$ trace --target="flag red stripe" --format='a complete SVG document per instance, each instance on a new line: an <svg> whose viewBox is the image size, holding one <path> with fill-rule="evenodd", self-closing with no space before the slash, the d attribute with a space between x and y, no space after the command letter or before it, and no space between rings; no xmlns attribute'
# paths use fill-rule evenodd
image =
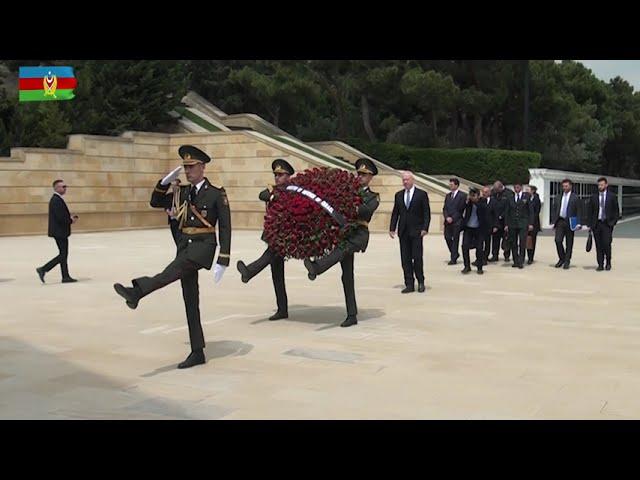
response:
<svg viewBox="0 0 640 480"><path fill-rule="evenodd" d="M44 90L43 82L43 78L19 78L19 90ZM72 77L66 78L57 78L57 89L72 89L76 88L77 84L76 78Z"/></svg>

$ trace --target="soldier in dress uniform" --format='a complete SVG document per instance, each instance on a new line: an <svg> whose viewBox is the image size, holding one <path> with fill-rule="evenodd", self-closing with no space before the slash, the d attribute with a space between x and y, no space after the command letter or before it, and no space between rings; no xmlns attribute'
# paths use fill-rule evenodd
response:
<svg viewBox="0 0 640 480"><path fill-rule="evenodd" d="M225 268L229 265L230 257L231 225L229 203L224 188L215 186L204 176L205 165L212 160L207 154L194 146L184 145L178 149L189 185L180 187L176 217L179 221L180 235L175 259L160 273L152 277L140 277L132 280L132 287L126 287L118 283L114 284L115 291L125 299L128 307L135 309L141 299L154 291L162 288L179 279L181 281L191 346L191 353L184 362L179 364L177 368L186 368L205 363L204 349L205 341L200 320L198 272L201 268L211 269L217 245L216 236L216 224L219 223L219 237L220 250L214 272L214 280L217 284L222 278ZM173 205L173 195L167 195L170 183L178 177L183 166L179 166L157 183L152 194L150 204L156 208L170 209Z"/></svg>
<svg viewBox="0 0 640 480"><path fill-rule="evenodd" d="M279 255L268 247L267 247L261 257L247 266L243 261L238 261L237 268L241 274L242 283L248 283L252 278L263 270L267 265L271 265L271 271L277 305L277 312L269 318L270 321L288 318L288 302L286 293L284 273L284 258ZM275 159L272 164L272 169L276 184L271 188L268 187L259 193L259 199L264 202L268 208L269 203L277 198L278 193L285 189L289 181L290 176L294 174L295 170L288 162L283 159ZM266 242L264 230L261 239Z"/></svg>
<svg viewBox="0 0 640 480"><path fill-rule="evenodd" d="M305 258L304 264L308 271L308 276L311 281L340 261L342 269L342 280L347 310L347 317L340 327L347 327L357 324L357 305L355 296L354 277L354 253L360 251L364 252L368 244L369 236L368 224L379 205L379 194L370 190L369 185L373 177L378 174L378 169L372 161L366 158L356 160L356 169L361 186L361 193L363 197L363 202L358 208L358 228L346 237L346 244L344 248L338 246L329 254L314 261Z"/></svg>

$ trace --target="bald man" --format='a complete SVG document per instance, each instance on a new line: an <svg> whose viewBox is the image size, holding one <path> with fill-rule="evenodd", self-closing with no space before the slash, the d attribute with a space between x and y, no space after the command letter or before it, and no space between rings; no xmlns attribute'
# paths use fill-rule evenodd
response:
<svg viewBox="0 0 640 480"><path fill-rule="evenodd" d="M415 187L413 174L408 170L402 173L402 180L404 188L395 194L394 206L389 229L391 238L395 238L396 230L399 238L401 255L401 259L405 283L405 288L401 293L415 292L414 276L418 283L418 290L421 294L425 291L425 284L423 268L423 238L427 235L431 217L429 201L427 192Z"/></svg>

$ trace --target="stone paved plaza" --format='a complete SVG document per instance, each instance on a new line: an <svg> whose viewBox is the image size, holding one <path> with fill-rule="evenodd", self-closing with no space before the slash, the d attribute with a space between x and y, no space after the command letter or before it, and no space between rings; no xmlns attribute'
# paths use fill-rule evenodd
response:
<svg viewBox="0 0 640 480"><path fill-rule="evenodd" d="M571 270L553 269L556 258L553 237L540 236L536 264L519 271L503 261L487 266L485 275L460 275L461 265L446 266L447 252L441 233L424 240L428 292L403 295L398 243L383 234L373 234L367 253L356 255L356 291L360 309L359 326L339 328L345 314L339 266L310 283L301 261L286 262L290 319L269 322L275 303L268 269L245 286L234 266L237 260L253 261L264 248L258 231L234 231L232 243L232 263L220 285L214 285L211 271L200 271L201 310L207 345L207 364L187 370L174 368L190 352L179 282L142 300L137 310L129 310L111 288L115 281L126 283L135 276L157 273L170 261L174 250L169 229L77 234L70 238L70 271L80 282L61 285L59 269L48 273L46 286L40 283L34 269L57 253L53 240L44 236L0 237L0 249L4 252L0 273L0 419L600 419L640 418L640 238L614 237L613 271L595 272L595 251L584 252L584 237L577 238Z"/></svg>

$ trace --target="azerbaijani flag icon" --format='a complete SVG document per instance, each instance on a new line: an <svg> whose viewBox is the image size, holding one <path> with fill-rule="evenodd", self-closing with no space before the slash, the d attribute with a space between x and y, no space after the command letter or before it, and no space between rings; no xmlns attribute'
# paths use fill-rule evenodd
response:
<svg viewBox="0 0 640 480"><path fill-rule="evenodd" d="M34 101L47 101L70 100L75 97L73 90L77 87L77 82L72 67L50 66L52 67L19 67L19 102Z"/></svg>

